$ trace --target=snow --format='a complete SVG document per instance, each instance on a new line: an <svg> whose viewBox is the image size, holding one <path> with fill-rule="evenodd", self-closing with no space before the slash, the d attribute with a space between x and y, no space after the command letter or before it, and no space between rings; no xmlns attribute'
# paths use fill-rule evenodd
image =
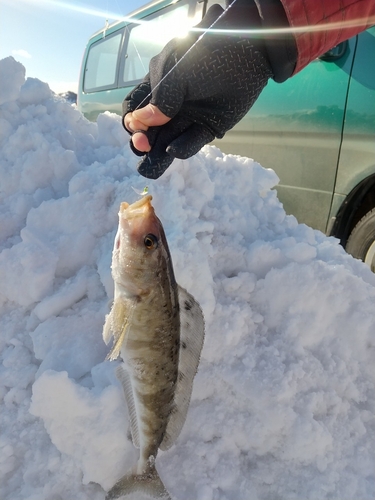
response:
<svg viewBox="0 0 375 500"><path fill-rule="evenodd" d="M373 499L375 495L374 409L375 277L363 263L346 254L336 241L286 215L273 187L278 183L277 175L249 159L225 155L213 147L206 147L192 159L175 162L162 178L148 183L153 202L167 234L178 282L196 297L203 309L206 323L206 339L185 427L175 445L157 457L157 468L173 498L180 500ZM110 263L120 201L133 202L148 182L136 173L136 159L130 151L118 116L101 114L97 123L91 123L38 79L25 79L25 68L11 57L0 61L0 310L1 378L0 496L2 500L104 500L105 491L136 462L137 453L128 439L127 409L114 374L116 362L103 361L108 350L101 338L102 327L113 293Z"/></svg>

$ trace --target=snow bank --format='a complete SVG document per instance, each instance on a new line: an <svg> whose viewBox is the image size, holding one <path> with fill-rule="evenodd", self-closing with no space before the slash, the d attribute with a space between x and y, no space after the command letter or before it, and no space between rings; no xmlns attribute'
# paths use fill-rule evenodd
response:
<svg viewBox="0 0 375 500"><path fill-rule="evenodd" d="M171 494L178 500L369 499L375 498L374 403L375 276L360 262L347 255L333 238L328 238L286 215L273 189L278 176L249 159L223 155L218 149L207 147L189 161L176 161L162 178L147 184L168 238L178 282L194 294L203 307L206 321L206 340L185 428L174 447L157 458L159 472ZM114 290L109 269L120 201L134 201L147 182L136 173L136 160L130 152L118 117L108 114L100 115L97 124L90 123L65 101L53 95L46 84L34 79L24 80L25 68L11 57L0 61L0 147L0 308L1 380L0 496L4 500L104 500L105 491L136 461L136 451L128 440L126 407L114 375L115 363L103 362L107 349L101 338L101 328Z"/></svg>

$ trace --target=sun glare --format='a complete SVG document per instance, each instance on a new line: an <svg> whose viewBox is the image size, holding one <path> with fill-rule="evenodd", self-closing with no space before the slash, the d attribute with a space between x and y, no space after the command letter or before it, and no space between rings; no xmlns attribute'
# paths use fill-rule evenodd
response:
<svg viewBox="0 0 375 500"><path fill-rule="evenodd" d="M86 5L75 2L73 3L68 1L56 0L17 0L17 3L22 3L29 6L33 6L42 8L46 8L51 10L56 9L66 10L97 17L104 19L119 20L125 18L122 14L110 12L106 10L101 10L88 7ZM10 3L14 3L14 0L8 2Z"/></svg>

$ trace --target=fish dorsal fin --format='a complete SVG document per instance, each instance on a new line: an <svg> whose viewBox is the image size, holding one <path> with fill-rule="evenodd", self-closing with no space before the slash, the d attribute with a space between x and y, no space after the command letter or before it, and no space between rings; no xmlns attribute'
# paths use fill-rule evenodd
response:
<svg viewBox="0 0 375 500"><path fill-rule="evenodd" d="M105 323L103 329L103 339L106 344L108 344L111 338L114 337L113 345L110 351L106 357L106 360L114 360L118 358L123 344L125 340L128 329L131 322L131 318L134 308L134 303L118 298L114 300L111 311L106 317Z"/></svg>
<svg viewBox="0 0 375 500"><path fill-rule="evenodd" d="M131 381L128 373L123 365L119 365L116 369L116 375L121 384L123 388L124 393L128 409L130 424L131 433L133 445L137 448L140 448L139 433L137 418L134 396Z"/></svg>
<svg viewBox="0 0 375 500"><path fill-rule="evenodd" d="M180 343L178 373L178 377L174 400L174 406L167 426L165 435L160 447L161 451L170 448L180 433L185 422L192 391L194 377L197 371L204 340L204 320L202 311L199 305L195 300L185 289L178 287L178 291L180 312Z"/></svg>

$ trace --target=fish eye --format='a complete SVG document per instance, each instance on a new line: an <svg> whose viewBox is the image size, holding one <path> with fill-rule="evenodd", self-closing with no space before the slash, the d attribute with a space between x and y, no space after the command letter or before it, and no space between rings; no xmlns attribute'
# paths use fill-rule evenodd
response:
<svg viewBox="0 0 375 500"><path fill-rule="evenodd" d="M154 235L150 233L151 234L146 235L144 239L144 244L147 249L152 250L157 248L158 246L158 238Z"/></svg>

